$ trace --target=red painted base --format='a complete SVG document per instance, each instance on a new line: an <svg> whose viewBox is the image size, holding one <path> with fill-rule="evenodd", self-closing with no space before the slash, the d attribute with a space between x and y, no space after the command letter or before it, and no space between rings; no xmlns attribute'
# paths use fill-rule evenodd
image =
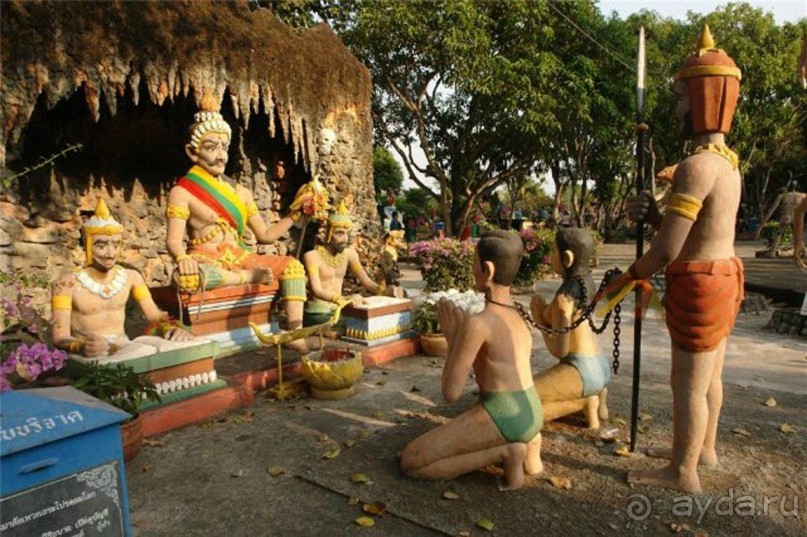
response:
<svg viewBox="0 0 807 537"><path fill-rule="evenodd" d="M261 365L249 370L219 377L228 381L228 386L170 404L141 412L143 419L143 436L148 437L163 433L183 426L209 419L227 412L248 406L253 402L256 395L277 383L278 371L273 359L266 359L266 366ZM357 345L347 344L349 348L362 353L363 364L366 368L379 365L400 357L415 355L420 352L419 339L403 339L369 349ZM301 376L301 367L299 363L283 366L283 381L295 379Z"/></svg>

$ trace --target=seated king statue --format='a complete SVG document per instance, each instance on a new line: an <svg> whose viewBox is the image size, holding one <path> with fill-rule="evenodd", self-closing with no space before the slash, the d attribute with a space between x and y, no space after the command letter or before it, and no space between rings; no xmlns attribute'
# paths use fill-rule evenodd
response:
<svg viewBox="0 0 807 537"><path fill-rule="evenodd" d="M97 358L101 363L141 357L182 345L173 345L165 340L176 342L188 342L193 336L178 323L169 319L167 314L158 309L142 277L137 271L125 268L117 264L123 243L124 227L111 216L104 200L100 198L93 216L84 223L82 230L86 252L86 262L84 267L64 274L52 284L52 338L55 346L79 357ZM150 335L138 337L132 342L125 334L124 327L126 304L130 296L137 302L151 326Z"/></svg>
<svg viewBox="0 0 807 537"><path fill-rule="evenodd" d="M240 185L232 186L224 174L231 137L231 128L223 119L212 96L206 93L189 131L189 141L185 147L186 153L194 165L170 190L166 212L168 224L166 243L169 252L177 264L179 273L178 284L181 291L191 293L199 290L250 283L272 283L275 277L279 278L289 329L297 328L302 325L303 305L306 299L306 280L302 264L291 256L260 255L250 251L243 240L247 226L252 231L259 243L271 243L291 228L302 216L301 201L296 199L289 214L273 225L267 226L260 214L250 191Z"/></svg>
<svg viewBox="0 0 807 537"><path fill-rule="evenodd" d="M327 322L337 305L351 304L359 307L364 301L361 295L355 294L348 297L342 297L343 282L348 270L356 276L362 286L367 292L377 295L385 294L399 298L403 298L403 290L398 287L388 287L384 284L377 284L368 275L361 263L357 251L349 247L349 232L352 227L352 222L346 204L342 200L336 210L330 214L327 220L325 242L304 255L303 259L310 284L312 299L305 304L304 325L309 326Z"/></svg>

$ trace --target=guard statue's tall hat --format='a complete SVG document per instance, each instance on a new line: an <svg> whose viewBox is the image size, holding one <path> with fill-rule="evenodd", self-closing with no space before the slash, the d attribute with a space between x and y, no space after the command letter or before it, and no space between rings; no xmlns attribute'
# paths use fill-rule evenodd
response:
<svg viewBox="0 0 807 537"><path fill-rule="evenodd" d="M717 48L707 25L704 25L698 44L698 50L685 61L684 65L675 75L675 80L685 83L689 99L692 134L716 132L729 133L740 90L741 71L730 56L724 51Z"/></svg>

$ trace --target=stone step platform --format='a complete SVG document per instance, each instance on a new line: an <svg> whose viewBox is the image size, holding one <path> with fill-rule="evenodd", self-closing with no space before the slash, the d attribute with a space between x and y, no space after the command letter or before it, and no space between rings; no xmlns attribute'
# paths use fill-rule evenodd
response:
<svg viewBox="0 0 807 537"><path fill-rule="evenodd" d="M251 405L255 398L278 383L278 372L275 347L265 347L260 349L220 358L215 361L217 380L223 382L219 388L189 397L173 401L164 397L164 405L143 410L143 431L146 438L187 425L200 422ZM362 354L363 366L367 368L388 362L397 358L412 356L421 352L418 338L405 338L369 348L363 345L349 343L342 340L326 340L325 345L346 348ZM302 378L299 353L284 348L282 355L283 359L282 377L284 382ZM307 340L310 349L318 349L319 338L313 337Z"/></svg>

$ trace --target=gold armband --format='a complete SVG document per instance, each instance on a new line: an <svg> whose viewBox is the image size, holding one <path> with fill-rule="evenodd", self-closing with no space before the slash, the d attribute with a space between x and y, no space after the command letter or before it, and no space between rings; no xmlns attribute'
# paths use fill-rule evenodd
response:
<svg viewBox="0 0 807 537"><path fill-rule="evenodd" d="M140 302L145 299L151 297L149 289L144 283L140 285L136 286L132 289L132 296L136 301Z"/></svg>
<svg viewBox="0 0 807 537"><path fill-rule="evenodd" d="M667 207L667 212L671 212L677 214L694 221L697 220L698 214L702 207L702 202L698 199L690 195L678 193L673 193L670 201Z"/></svg>
<svg viewBox="0 0 807 537"><path fill-rule="evenodd" d="M362 267L361 263L357 260L350 260L349 263L349 268L353 274L358 273L359 273L362 268Z"/></svg>
<svg viewBox="0 0 807 537"><path fill-rule="evenodd" d="M166 218L178 218L184 220L188 220L190 217L190 211L187 207L183 207L176 205L168 204L166 208Z"/></svg>
<svg viewBox="0 0 807 537"><path fill-rule="evenodd" d="M386 281L382 281L380 285L379 283L376 293L377 296L383 296L387 290L387 286Z"/></svg>
<svg viewBox="0 0 807 537"><path fill-rule="evenodd" d="M72 354L78 354L84 347L85 342L77 339L75 339L69 342L68 351Z"/></svg>
<svg viewBox="0 0 807 537"><path fill-rule="evenodd" d="M180 263L182 261L186 259L192 259L192 257L186 253L185 254L181 254L177 256L175 260L177 262L175 263Z"/></svg>
<svg viewBox="0 0 807 537"><path fill-rule="evenodd" d="M246 215L247 219L256 214L260 211L259 210L255 202L254 201L247 204L246 209Z"/></svg>
<svg viewBox="0 0 807 537"><path fill-rule="evenodd" d="M68 295L57 295L52 297L51 303L52 307L52 310L72 310L72 297Z"/></svg>
<svg viewBox="0 0 807 537"><path fill-rule="evenodd" d="M300 211L294 211L288 214L288 216L292 219L293 222L299 222L299 221L302 217L302 212Z"/></svg>

